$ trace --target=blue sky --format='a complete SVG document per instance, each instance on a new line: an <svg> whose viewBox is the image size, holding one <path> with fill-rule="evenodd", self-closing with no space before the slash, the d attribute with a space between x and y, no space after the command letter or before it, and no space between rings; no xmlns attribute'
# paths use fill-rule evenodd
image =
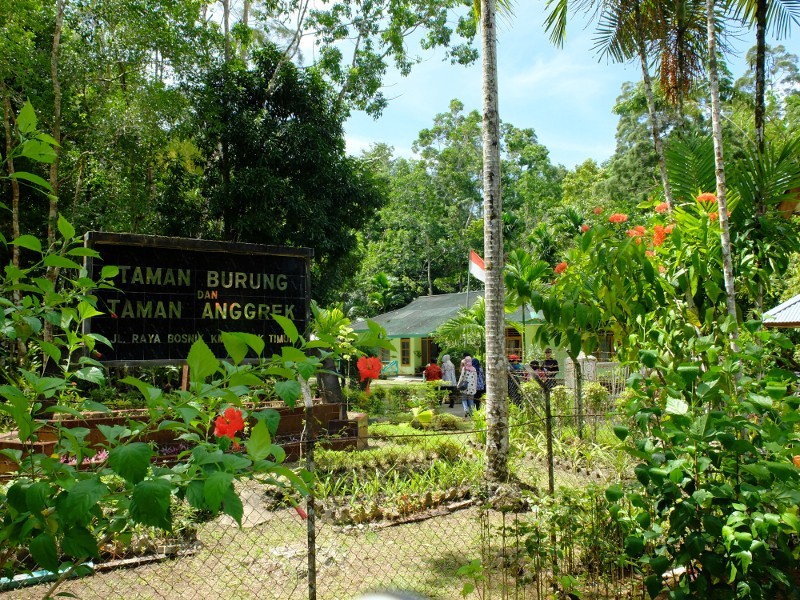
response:
<svg viewBox="0 0 800 600"><path fill-rule="evenodd" d="M614 153L617 118L611 111L624 81L639 81L641 73L638 63L612 64L600 60L592 51L594 32L575 20L568 25L567 40L563 48L555 48L548 40L543 27L543 0L518 2L512 19L499 19L498 52L500 118L520 128L534 128L539 140L550 152L551 162L571 168L590 157L601 163ZM348 152L358 154L373 143L384 142L394 147L396 155L413 157L411 146L420 130L431 126L435 115L447 111L450 100L457 98L463 102L466 110L481 109L481 74L480 63L468 68L452 65L442 60L443 52L420 53L423 59L405 79L395 72L388 73L384 93L390 101L381 118L376 120L362 113L355 113L345 124ZM744 68L743 58L729 57L733 74L740 77ZM753 43L751 33L737 44L743 51ZM796 51L796 40L783 41L789 51Z"/></svg>

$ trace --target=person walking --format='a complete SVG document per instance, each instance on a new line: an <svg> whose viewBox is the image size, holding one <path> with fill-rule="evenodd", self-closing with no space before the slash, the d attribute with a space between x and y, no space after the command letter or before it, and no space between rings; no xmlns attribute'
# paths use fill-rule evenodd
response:
<svg viewBox="0 0 800 600"><path fill-rule="evenodd" d="M474 396L474 405L476 410L480 410L480 401L485 392L485 375L478 358L472 358L472 365L475 369L477 378L476 383L476 392Z"/></svg>
<svg viewBox="0 0 800 600"><path fill-rule="evenodd" d="M459 378L457 387L461 394L461 399L464 410L464 417L470 417L474 408L474 399L477 388L477 373L475 367L473 367L471 357L466 356L462 363L463 367Z"/></svg>
<svg viewBox="0 0 800 600"><path fill-rule="evenodd" d="M559 372L559 365L557 360L553 358L552 349L548 347L544 350L545 358L542 364L542 370L544 371L546 384L549 389L552 389L555 385L557 376Z"/></svg>
<svg viewBox="0 0 800 600"><path fill-rule="evenodd" d="M456 392L457 382L454 365L451 361L449 353L442 356L441 366L443 385L452 388L449 398L449 407L453 409Z"/></svg>

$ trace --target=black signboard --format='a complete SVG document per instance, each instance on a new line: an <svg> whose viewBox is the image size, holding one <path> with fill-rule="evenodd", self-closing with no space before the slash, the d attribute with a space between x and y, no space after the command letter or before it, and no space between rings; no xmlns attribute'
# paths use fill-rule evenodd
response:
<svg viewBox="0 0 800 600"><path fill-rule="evenodd" d="M89 232L85 243L100 254L102 260L87 258L88 275L96 279L105 265L117 266L120 272L114 279L115 289L97 290L98 308L105 314L89 319L86 326L89 331L104 335L113 343L113 348L98 348L101 355L100 361L110 365L177 364L184 363L191 346L200 336L218 358L227 356L220 337L221 332L246 332L261 336L266 344L265 355L270 355L288 342L272 314L290 318L301 333L307 328L309 307L309 264L313 250L258 245L136 235Z"/></svg>

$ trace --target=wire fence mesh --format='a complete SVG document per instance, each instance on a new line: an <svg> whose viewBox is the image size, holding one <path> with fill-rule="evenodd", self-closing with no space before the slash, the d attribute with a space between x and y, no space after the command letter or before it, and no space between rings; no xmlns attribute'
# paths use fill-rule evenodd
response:
<svg viewBox="0 0 800 600"><path fill-rule="evenodd" d="M249 481L240 482L237 489L244 508L241 527L227 516L206 520L194 513L169 536L155 540L144 533L126 540L126 553L118 558L109 544L104 562L84 567L86 575L63 580L56 591L84 598L185 598L348 599L378 590L399 590L432 599L479 598L547 598L565 594L599 597L642 597L641 579L627 565L622 535L609 517L603 491L613 474L596 463L561 438L575 423L575 412L554 415L550 444L563 444L553 458L556 487L565 489L553 495L546 494L547 440L540 444L546 418L536 398L526 397L528 419L518 420L510 433L511 440L525 438L527 454L515 458L512 467L522 484L522 493L490 502L478 481L483 468L482 445L485 433L478 415L469 427L451 431L422 431L399 435L390 431L369 435L369 452L344 453L314 448L316 479L311 499L303 499L275 487ZM52 581L37 582L35 572L24 581L6 584L5 598L43 598L55 587ZM616 415L596 412L587 421L587 434L596 436ZM30 558L23 553L17 558L22 571Z"/></svg>

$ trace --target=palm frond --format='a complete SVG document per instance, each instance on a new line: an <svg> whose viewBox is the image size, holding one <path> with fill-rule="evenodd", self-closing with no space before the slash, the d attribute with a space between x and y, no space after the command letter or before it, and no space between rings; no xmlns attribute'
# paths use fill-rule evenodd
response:
<svg viewBox="0 0 800 600"><path fill-rule="evenodd" d="M693 201L698 193L716 190L716 181L713 146L713 140L710 136L691 138L684 140L673 140L665 150L665 159L669 180L676 203Z"/></svg>

